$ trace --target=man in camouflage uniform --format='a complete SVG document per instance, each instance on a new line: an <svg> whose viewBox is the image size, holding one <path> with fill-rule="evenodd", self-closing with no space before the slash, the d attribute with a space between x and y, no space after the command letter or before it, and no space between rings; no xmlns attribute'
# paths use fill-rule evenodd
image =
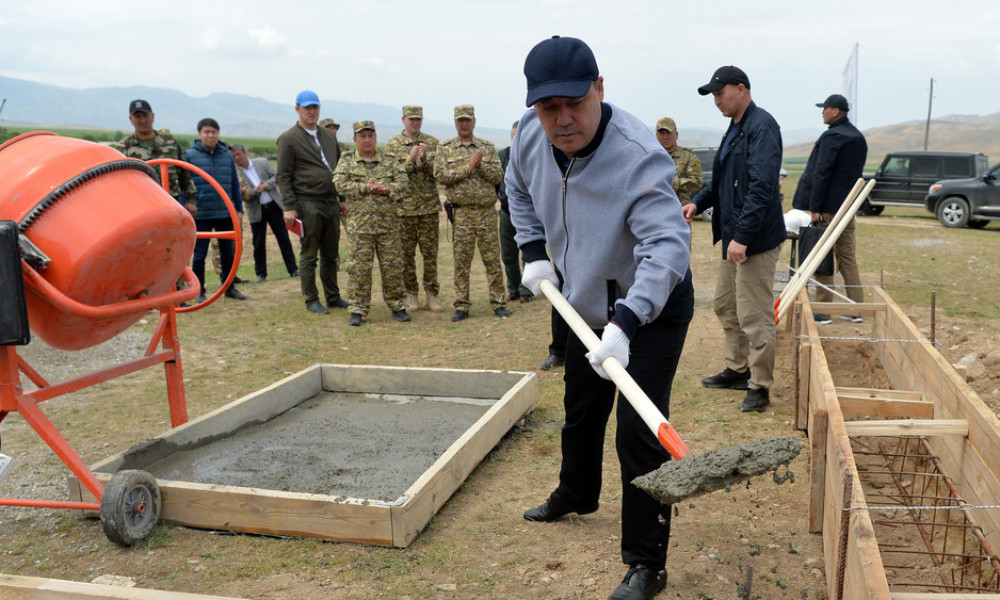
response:
<svg viewBox="0 0 1000 600"><path fill-rule="evenodd" d="M129 108L129 117L135 132L112 145L126 156L146 161L161 158L184 160L180 145L167 129L155 130L153 126L155 117L148 102L141 99L131 101ZM190 171L171 165L168 169L169 183L169 193L194 215L196 211L196 191ZM160 177L160 167L156 167L156 181L162 185Z"/></svg>
<svg viewBox="0 0 1000 600"><path fill-rule="evenodd" d="M682 205L690 203L693 195L700 190L703 184L702 166L699 159L691 149L677 145L678 133L676 124L672 118L665 117L658 120L656 127L656 135L659 142L670 155L674 162L676 169L672 185Z"/></svg>
<svg viewBox="0 0 1000 600"><path fill-rule="evenodd" d="M448 199L453 206L454 224L454 282L456 293L455 312L451 320L456 322L468 318L471 305L469 295L471 265L477 242L487 276L491 307L498 318L506 318L511 315L505 307L505 292L501 264L497 213L494 207L497 200L495 186L503 179L503 171L494 144L474 136L475 118L473 105L459 105L454 108L455 127L458 135L440 144L434 159L434 178L445 186Z"/></svg>
<svg viewBox="0 0 1000 600"><path fill-rule="evenodd" d="M345 199L352 216L350 223L350 248L348 258L349 296L351 300L349 326L360 326L370 310L373 265L377 253L382 280L383 297L392 312L392 318L403 323L412 320L406 309L402 274L397 207L406 186L406 176L401 163L377 149L375 128L373 121L357 121L353 126L357 151L339 162L333 176L333 182L340 196Z"/></svg>
<svg viewBox="0 0 1000 600"><path fill-rule="evenodd" d="M407 296L407 309L417 310L419 289L416 273L415 251L418 245L423 259L423 285L429 310L436 312L443 310L437 298L439 287L437 272L437 263L439 240L439 225L441 206L433 173L434 156L438 146L438 139L421 132L422 106L403 106L402 120L404 127L402 132L388 141L385 148L386 153L399 160L404 167L408 178L406 190L397 211L400 218L400 229L404 284Z"/></svg>

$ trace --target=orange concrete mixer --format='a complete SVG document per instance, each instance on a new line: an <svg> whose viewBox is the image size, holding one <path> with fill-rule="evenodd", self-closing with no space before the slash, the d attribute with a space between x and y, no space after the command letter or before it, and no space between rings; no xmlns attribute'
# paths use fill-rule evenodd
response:
<svg viewBox="0 0 1000 600"><path fill-rule="evenodd" d="M154 477L136 469L117 472L105 485L92 473L39 407L41 402L155 365L164 366L171 423L175 428L188 420L175 314L208 306L235 277L235 268L216 295L195 307L178 308L199 293L198 280L188 266L197 236L234 239L238 257L242 246L236 212L222 188L205 171L181 161L160 158L149 163L125 157L112 148L47 132L30 132L0 144L0 403L0 423L10 414L19 413L98 502L0 498L0 505L71 509L99 512L104 533L113 541L128 546L146 538L158 521L162 499ZM30 342L29 328L50 345L65 350L79 350L109 340L153 311L158 310L161 316L143 356L65 381L50 383L15 350ZM206 179L225 200L234 223L234 231L198 233L190 213L157 184L153 165L160 167L165 181L167 165L188 169ZM11 458L0 453L0 479L11 469ZM21 376L26 377L37 389L25 389ZM187 288L176 290L178 277L185 280Z"/></svg>
<svg viewBox="0 0 1000 600"><path fill-rule="evenodd" d="M191 214L155 182L153 168L141 161L128 159L110 147L44 132L32 132L12 139L0 146L0 218L15 221L21 234L31 245L28 263L37 267L26 273L27 303L32 330L49 345L65 350L82 349L107 341L137 322L148 310L178 301L168 296L189 263L197 234ZM83 306L70 313L60 295Z"/></svg>

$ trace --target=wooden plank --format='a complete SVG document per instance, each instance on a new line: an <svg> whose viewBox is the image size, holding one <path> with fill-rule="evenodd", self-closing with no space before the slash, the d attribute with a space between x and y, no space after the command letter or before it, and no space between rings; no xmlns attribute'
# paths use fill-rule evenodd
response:
<svg viewBox="0 0 1000 600"><path fill-rule="evenodd" d="M880 417L905 417L921 419L932 419L934 415L935 404L923 400L920 392L893 390L882 390L862 388L838 388L837 393L842 412L846 415L860 415Z"/></svg>
<svg viewBox="0 0 1000 600"><path fill-rule="evenodd" d="M812 307L813 313L835 315L854 315L871 318L876 314L886 310L885 304L880 302L851 303L849 302L813 302Z"/></svg>
<svg viewBox="0 0 1000 600"><path fill-rule="evenodd" d="M805 312L799 309L799 330L795 334L803 336L800 342L798 355L794 357L798 362L799 386L797 391L798 399L798 421L795 427L800 430L807 429L810 409L810 396L809 392L811 377L811 355L812 341L809 337L809 330L805 323L806 319L802 316ZM808 318L812 321L812 314L808 313Z"/></svg>
<svg viewBox="0 0 1000 600"><path fill-rule="evenodd" d="M868 436L933 436L956 435L965 438L969 431L968 421L956 419L952 420L938 419L925 420L909 419L899 420L851 421L845 423L847 432L851 437Z"/></svg>
<svg viewBox="0 0 1000 600"><path fill-rule="evenodd" d="M481 461L496 445L518 420L533 409L537 395L537 377L521 379L471 427L426 471L407 490L404 495L411 497L403 505L391 508L393 539L393 545L400 547L408 546Z"/></svg>
<svg viewBox="0 0 1000 600"><path fill-rule="evenodd" d="M105 600L235 600L229 597L158 590L146 588L117 586L86 583L63 580L0 574L0 596L5 600L75 600L82 599Z"/></svg>
<svg viewBox="0 0 1000 600"><path fill-rule="evenodd" d="M427 396L448 396L472 398L499 398L520 380L530 374L526 372L447 369L437 368L392 367L365 365L347 365L323 364L322 368L324 389L328 391L357 392Z"/></svg>
<svg viewBox="0 0 1000 600"><path fill-rule="evenodd" d="M1000 600L1000 594L954 593L913 592L894 592L890 595L892 600Z"/></svg>

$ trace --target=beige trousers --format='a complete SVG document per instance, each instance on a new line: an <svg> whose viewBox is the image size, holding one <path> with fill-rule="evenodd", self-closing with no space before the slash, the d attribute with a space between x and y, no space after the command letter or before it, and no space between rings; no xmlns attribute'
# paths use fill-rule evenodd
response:
<svg viewBox="0 0 1000 600"><path fill-rule="evenodd" d="M744 372L749 368L751 373L749 388L769 388L773 383L776 341L773 284L775 270L780 251L780 245L763 253L751 255L744 262L737 264L722 261L719 270L713 307L723 329L725 337L723 355L727 367L738 372Z"/></svg>

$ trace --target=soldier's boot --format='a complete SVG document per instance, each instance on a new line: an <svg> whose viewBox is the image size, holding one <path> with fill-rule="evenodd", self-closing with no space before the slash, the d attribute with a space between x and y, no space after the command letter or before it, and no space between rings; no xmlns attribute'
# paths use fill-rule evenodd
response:
<svg viewBox="0 0 1000 600"><path fill-rule="evenodd" d="M427 306L430 311L435 312L442 312L443 308L436 296L429 291L427 291L426 294L427 302Z"/></svg>
<svg viewBox="0 0 1000 600"><path fill-rule="evenodd" d="M411 311L416 311L419 307L417 294L407 294L407 301L406 310Z"/></svg>

